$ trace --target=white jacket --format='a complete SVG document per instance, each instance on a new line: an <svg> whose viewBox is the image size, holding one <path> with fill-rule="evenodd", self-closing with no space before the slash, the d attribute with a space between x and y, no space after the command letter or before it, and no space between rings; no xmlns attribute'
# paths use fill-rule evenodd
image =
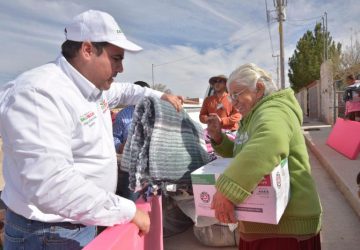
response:
<svg viewBox="0 0 360 250"><path fill-rule="evenodd" d="M8 207L16 213L30 219L47 222L55 222L68 221L90 225L100 225L109 226L129 222L134 217L136 209L133 202L114 194L117 182L117 170L116 155L113 144L112 126L109 108L122 104L126 105L136 104L138 100L144 96L155 96L160 98L163 93L147 88L143 88L130 83L113 83L109 91L100 91L69 64L64 57L60 56L56 61L31 70L24 73L14 80L2 86L0 90L0 133L2 137L4 158L3 163L3 170L5 185L1 197Z"/></svg>

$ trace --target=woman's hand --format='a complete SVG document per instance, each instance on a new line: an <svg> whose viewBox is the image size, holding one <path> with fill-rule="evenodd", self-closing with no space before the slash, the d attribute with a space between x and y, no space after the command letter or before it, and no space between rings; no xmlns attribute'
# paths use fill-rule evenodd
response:
<svg viewBox="0 0 360 250"><path fill-rule="evenodd" d="M218 191L213 195L213 200L210 208L215 210L215 215L216 219L223 223L237 223L237 219L235 217L235 205L222 194L222 193Z"/></svg>
<svg viewBox="0 0 360 250"><path fill-rule="evenodd" d="M208 135L214 140L216 144L220 144L222 141L221 125L221 121L220 117L216 114L214 113L210 113L207 119L207 123L208 127L207 126Z"/></svg>

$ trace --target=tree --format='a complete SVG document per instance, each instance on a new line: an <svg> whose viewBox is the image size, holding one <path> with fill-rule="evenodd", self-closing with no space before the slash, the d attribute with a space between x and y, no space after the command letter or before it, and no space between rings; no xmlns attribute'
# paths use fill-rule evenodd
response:
<svg viewBox="0 0 360 250"><path fill-rule="evenodd" d="M162 91L160 92L170 93L171 95L171 90L167 88L168 87L164 84L158 83L159 84L154 84L152 88L155 90Z"/></svg>
<svg viewBox="0 0 360 250"><path fill-rule="evenodd" d="M323 32L321 23L317 23L312 33L309 29L298 42L295 50L293 55L289 59L289 68L288 75L291 86L296 92L300 89L306 86L316 80L320 79L320 67L324 59L324 53L325 33L327 38L328 59L335 59L340 57L341 51L341 45L339 42L336 46L334 41L333 42L329 32Z"/></svg>
<svg viewBox="0 0 360 250"><path fill-rule="evenodd" d="M356 76L360 74L360 42L359 42L356 37L354 42L353 42L351 37L351 44L350 46L346 46L344 51L338 61L333 65L334 79L340 81L345 82L346 76L352 73L355 77Z"/></svg>

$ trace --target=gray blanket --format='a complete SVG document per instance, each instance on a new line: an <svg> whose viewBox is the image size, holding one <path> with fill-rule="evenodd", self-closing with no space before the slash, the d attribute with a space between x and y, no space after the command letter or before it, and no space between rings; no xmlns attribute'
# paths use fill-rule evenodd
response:
<svg viewBox="0 0 360 250"><path fill-rule="evenodd" d="M130 189L137 191L142 189L150 184L167 181L174 183L191 183L190 177L190 173L210 161L210 157L206 150L203 129L197 122L193 121L185 111L177 112L172 105L165 101L156 98L146 97L137 104L134 111L132 124L129 131L127 141L124 150L121 165L122 170L129 172Z"/></svg>

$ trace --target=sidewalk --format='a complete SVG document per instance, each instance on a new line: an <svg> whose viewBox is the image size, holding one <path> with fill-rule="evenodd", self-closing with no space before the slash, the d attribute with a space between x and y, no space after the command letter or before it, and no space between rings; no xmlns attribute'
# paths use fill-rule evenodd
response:
<svg viewBox="0 0 360 250"><path fill-rule="evenodd" d="M356 177L360 170L360 153L356 160L351 160L336 151L327 145L326 146L326 141L332 129L331 125L326 125L318 121L314 121L306 119L303 125L305 139L308 147L320 162L322 166L326 169L338 188L359 217L360 217L360 199L357 194L358 188L356 181ZM331 195L331 191L329 189L329 195Z"/></svg>

